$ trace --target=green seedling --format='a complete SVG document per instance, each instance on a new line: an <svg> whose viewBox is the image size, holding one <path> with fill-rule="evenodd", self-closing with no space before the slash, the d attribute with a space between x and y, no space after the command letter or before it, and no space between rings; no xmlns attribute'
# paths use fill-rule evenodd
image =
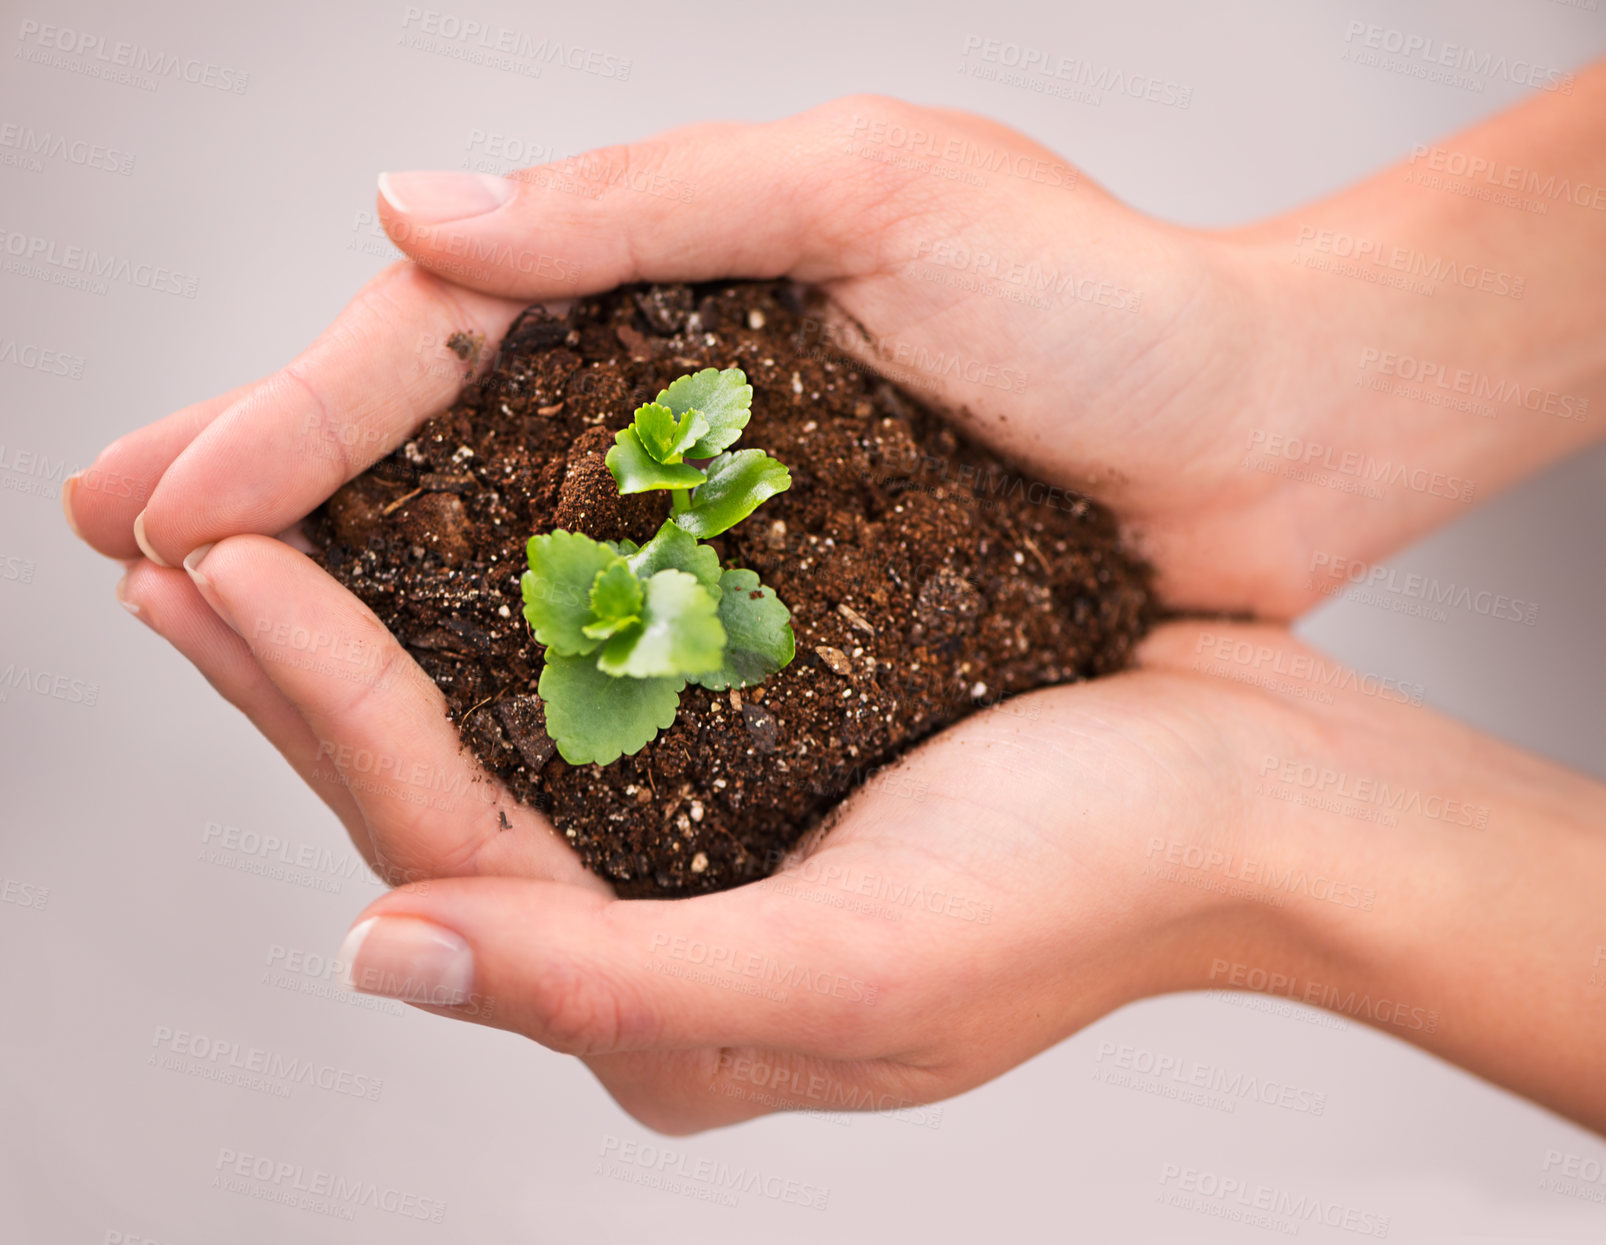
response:
<svg viewBox="0 0 1606 1245"><path fill-rule="evenodd" d="M642 547L628 541L612 542L560 530L530 538L527 549L529 568L522 581L525 616L547 655L537 691L545 706L547 732L570 764L608 764L638 751L673 722L687 681L715 691L753 686L787 665L796 653L788 608L750 569L721 568L717 553L701 541L727 531L792 482L785 466L759 449L731 451L750 418L752 389L741 370L734 367L682 376L637 410L605 458L621 494L668 491L670 513L656 535Z"/></svg>

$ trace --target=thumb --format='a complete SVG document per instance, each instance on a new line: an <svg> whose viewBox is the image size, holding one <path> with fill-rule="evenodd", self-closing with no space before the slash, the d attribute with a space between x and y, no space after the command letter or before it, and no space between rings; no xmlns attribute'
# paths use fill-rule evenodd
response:
<svg viewBox="0 0 1606 1245"><path fill-rule="evenodd" d="M899 135L928 132L932 113L895 100L863 95L839 100L792 118L765 124L708 124L682 128L642 143L604 148L563 162L518 171L505 178L458 171L385 173L379 179L381 219L392 241L420 265L460 285L494 294L536 300L584 295L639 281L699 281L725 277L770 278L788 275L809 283L867 274L886 264L888 235L902 224L927 221L943 207L976 209L976 203L954 203L948 184L904 162L865 158L854 139L893 125ZM955 130L986 123L948 116Z"/></svg>
<svg viewBox="0 0 1606 1245"><path fill-rule="evenodd" d="M878 955L873 936L823 921L813 905L790 902L760 883L716 895L673 901L616 900L561 883L502 877L441 878L400 889L377 901L353 927L339 953L352 989L403 1000L433 1011L521 1033L557 1051L584 1055L738 1045L800 1050L835 1058L871 1057L871 1039L884 1015L888 984L869 965L897 961Z"/></svg>

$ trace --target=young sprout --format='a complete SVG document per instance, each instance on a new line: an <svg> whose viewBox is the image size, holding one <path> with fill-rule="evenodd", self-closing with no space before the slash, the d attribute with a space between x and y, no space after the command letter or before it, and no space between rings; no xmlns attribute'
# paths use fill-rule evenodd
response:
<svg viewBox="0 0 1606 1245"><path fill-rule="evenodd" d="M730 529L791 483L787 468L760 449L730 450L749 421L752 390L740 368L683 375L637 411L605 458L621 494L663 490L670 493L670 514L648 544L604 541L561 530L532 537L527 548L529 570L522 579L525 618L547 651L537 691L545 706L547 731L569 764L608 763L638 751L673 722L687 681L715 691L752 686L789 664L796 650L788 609L750 569L721 569L716 552L700 542Z"/></svg>

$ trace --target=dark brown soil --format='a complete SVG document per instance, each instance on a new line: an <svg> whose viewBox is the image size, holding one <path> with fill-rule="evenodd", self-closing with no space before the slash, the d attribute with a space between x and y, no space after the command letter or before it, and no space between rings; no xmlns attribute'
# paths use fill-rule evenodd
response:
<svg viewBox="0 0 1606 1245"><path fill-rule="evenodd" d="M321 562L380 616L442 689L466 745L523 800L547 811L587 864L626 896L674 896L717 890L762 876L847 793L917 741L1008 695L1119 670L1152 616L1148 570L1121 550L1113 517L1098 504L1013 473L890 384L830 349L801 293L781 284L637 287L582 301L564 318L530 308L510 330L491 372L399 449L338 492L307 524ZM639 753L608 767L566 765L545 734L536 688L543 657L523 618L520 585L528 536L560 527L605 539L648 540L668 511L663 493L620 498L602 457L637 405L689 370L740 365L754 388L753 417L739 446L765 449L789 466L794 485L714 543L725 564L753 568L791 609L798 658L759 687L717 694L688 685L675 724ZM481 345L460 334L453 353L471 360Z"/></svg>

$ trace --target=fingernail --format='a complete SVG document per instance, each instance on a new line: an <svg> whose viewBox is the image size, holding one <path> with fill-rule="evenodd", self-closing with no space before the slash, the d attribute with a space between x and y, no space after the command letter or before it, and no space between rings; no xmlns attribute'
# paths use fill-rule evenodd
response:
<svg viewBox="0 0 1606 1245"><path fill-rule="evenodd" d="M61 499L66 522L75 537L82 540L83 534L75 517L73 505L73 495L78 481L83 473L79 472L71 475L64 481L61 490Z"/></svg>
<svg viewBox="0 0 1606 1245"><path fill-rule="evenodd" d="M132 569L127 569L124 574L117 582L114 588L114 593L119 604L131 614L143 621L148 621L143 616L140 606L126 597L126 586L132 573Z"/></svg>
<svg viewBox="0 0 1606 1245"><path fill-rule="evenodd" d="M457 1006L472 998L474 963L471 946L455 932L425 920L407 917L371 917L351 928L336 957L344 966L346 986L359 992L437 1006Z"/></svg>
<svg viewBox="0 0 1606 1245"><path fill-rule="evenodd" d="M133 524L133 532L137 545L148 559L160 567L171 568L171 564L167 563L151 545L146 537L144 526L144 518L146 511L142 510L136 517Z"/></svg>
<svg viewBox="0 0 1606 1245"><path fill-rule="evenodd" d="M199 589L205 590L211 588L211 582L200 568L201 562L214 546L216 542L210 542L197 547L188 554L183 560L182 566Z"/></svg>
<svg viewBox="0 0 1606 1245"><path fill-rule="evenodd" d="M202 569L201 564L208 554L214 547L216 542L210 542L197 547L184 558L182 565L192 582L214 613L232 629L241 634L230 613L216 592L211 579Z"/></svg>
<svg viewBox="0 0 1606 1245"><path fill-rule="evenodd" d="M433 224L479 216L493 211L509 201L517 191L515 185L507 179L490 175L457 171L407 171L381 173L378 179L379 192L393 209L406 214L417 223Z"/></svg>

